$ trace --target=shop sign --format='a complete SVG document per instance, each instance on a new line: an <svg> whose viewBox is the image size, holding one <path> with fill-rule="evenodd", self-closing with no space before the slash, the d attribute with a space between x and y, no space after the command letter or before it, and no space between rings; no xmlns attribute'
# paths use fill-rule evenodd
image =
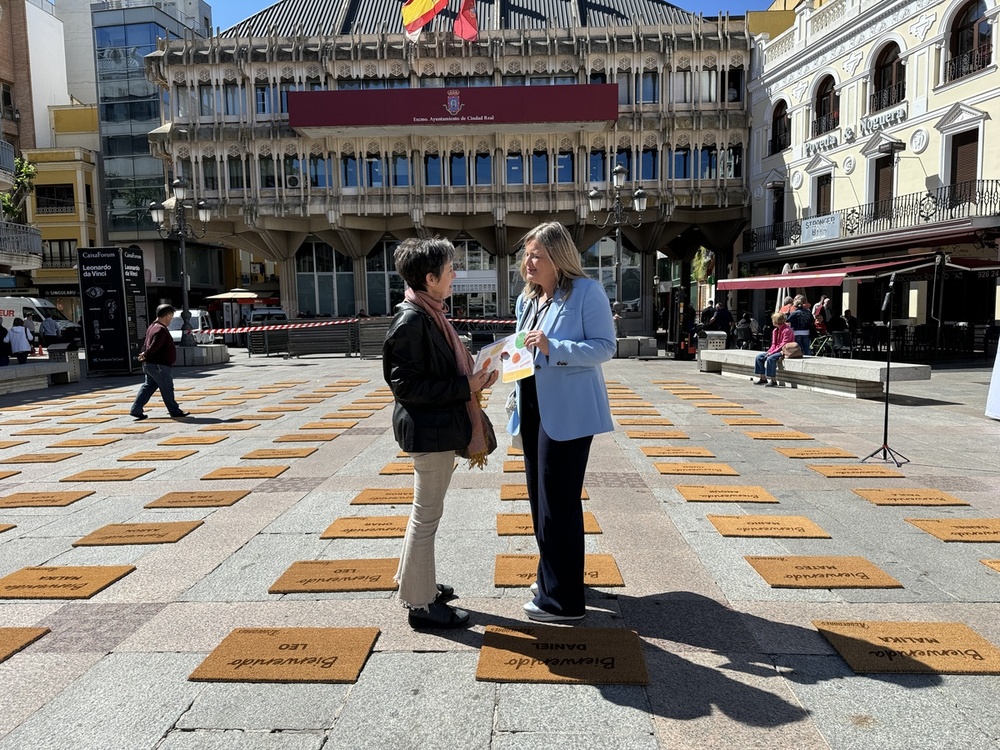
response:
<svg viewBox="0 0 1000 750"><path fill-rule="evenodd" d="M840 237L841 225L841 218L838 213L804 219L801 223L801 235L800 244L822 240L835 239Z"/></svg>

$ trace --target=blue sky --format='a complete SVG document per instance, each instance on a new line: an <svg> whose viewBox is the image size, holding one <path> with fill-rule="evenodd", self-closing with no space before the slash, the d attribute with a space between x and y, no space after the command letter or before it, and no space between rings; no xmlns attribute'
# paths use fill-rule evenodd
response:
<svg viewBox="0 0 1000 750"><path fill-rule="evenodd" d="M273 4L273 0L208 0L213 10L213 22L216 27L227 28ZM686 2L674 0L674 4L688 11L712 15L728 12L732 15L742 14L748 10L764 10L772 3L764 0L737 0L733 2L710 0L706 3Z"/></svg>

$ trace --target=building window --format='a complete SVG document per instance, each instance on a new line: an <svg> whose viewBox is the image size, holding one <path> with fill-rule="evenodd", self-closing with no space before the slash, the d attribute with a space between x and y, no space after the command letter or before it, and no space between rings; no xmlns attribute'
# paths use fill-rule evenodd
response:
<svg viewBox="0 0 1000 750"><path fill-rule="evenodd" d="M591 72L589 75L588 82L591 84L607 84L607 74L604 72Z"/></svg>
<svg viewBox="0 0 1000 750"><path fill-rule="evenodd" d="M259 156L259 165L260 187L263 189L276 188L276 173L274 160L272 156Z"/></svg>
<svg viewBox="0 0 1000 750"><path fill-rule="evenodd" d="M362 90L362 83L360 79L351 79L341 78L337 80L337 90Z"/></svg>
<svg viewBox="0 0 1000 750"><path fill-rule="evenodd" d="M557 155L556 168L556 183L574 183L574 156L572 152L561 152Z"/></svg>
<svg viewBox="0 0 1000 750"><path fill-rule="evenodd" d="M631 79L632 77L630 73L619 71L617 75L618 95L618 102L619 106L631 104Z"/></svg>
<svg viewBox="0 0 1000 750"><path fill-rule="evenodd" d="M812 136L816 137L836 129L839 125L839 97L835 89L835 83L832 76L828 76L823 79L818 89L814 102L814 110L815 118L812 124Z"/></svg>
<svg viewBox="0 0 1000 750"><path fill-rule="evenodd" d="M458 187L461 186L467 186L469 182L468 177L468 159L464 153L451 153L449 156L449 173L450 185Z"/></svg>
<svg viewBox="0 0 1000 750"><path fill-rule="evenodd" d="M61 185L35 185L35 202L38 214L71 214L76 212L74 190L72 184L63 184Z"/></svg>
<svg viewBox="0 0 1000 750"><path fill-rule="evenodd" d="M672 179L690 179L692 176L692 167L691 150L689 146L674 148L672 156Z"/></svg>
<svg viewBox="0 0 1000 750"><path fill-rule="evenodd" d="M272 90L271 85L255 85L255 113L259 115L273 113Z"/></svg>
<svg viewBox="0 0 1000 750"><path fill-rule="evenodd" d="M874 91L869 98L869 112L874 113L895 105L905 99L905 70L899 52L899 47L895 44L891 44L882 51L877 60L874 72L874 78L872 83Z"/></svg>
<svg viewBox="0 0 1000 750"><path fill-rule="evenodd" d="M622 166L626 171L625 179L628 181L632 179L632 152L627 149L621 148L617 150L615 157L615 166Z"/></svg>
<svg viewBox="0 0 1000 750"><path fill-rule="evenodd" d="M353 261L324 242L306 242L297 251L295 259L299 309L306 314L324 316L347 316L355 314Z"/></svg>
<svg viewBox="0 0 1000 750"><path fill-rule="evenodd" d="M286 155L283 160L283 186L290 189L298 189L302 187L302 174L301 161L296 155L295 157Z"/></svg>
<svg viewBox="0 0 1000 750"><path fill-rule="evenodd" d="M548 152L534 151L531 157L531 178L532 184L547 184L549 181L549 156Z"/></svg>
<svg viewBox="0 0 1000 750"><path fill-rule="evenodd" d="M895 155L888 155L874 160L875 177L874 182L874 214L876 218L890 218L892 213Z"/></svg>
<svg viewBox="0 0 1000 750"><path fill-rule="evenodd" d="M400 243L395 240L379 241L365 258L368 307L366 311L369 315L392 315L395 307L404 300L405 285L394 266L394 252Z"/></svg>
<svg viewBox="0 0 1000 750"><path fill-rule="evenodd" d="M392 179L392 184L396 187L407 187L411 185L411 174L410 161L407 155L401 154L395 154L391 157L393 170Z"/></svg>
<svg viewBox="0 0 1000 750"><path fill-rule="evenodd" d="M600 282L604 288L609 300L615 300L617 296L615 273L615 241L610 237L604 237L581 254L581 263L588 276ZM620 300L625 303L628 310L638 310L641 296L640 271L641 255L624 245L621 251L622 287Z"/></svg>
<svg viewBox="0 0 1000 750"><path fill-rule="evenodd" d="M790 147L790 142L791 122L786 101L779 101L774 110L771 120L771 138L768 145L768 155L774 155Z"/></svg>
<svg viewBox="0 0 1000 750"><path fill-rule="evenodd" d="M592 182L607 182L607 158L606 151L602 149L600 150L593 150L590 152L589 165L589 180Z"/></svg>
<svg viewBox="0 0 1000 750"><path fill-rule="evenodd" d="M15 108L13 92L13 84L6 82L0 82L0 113L4 119L8 119L13 120L15 115Z"/></svg>
<svg viewBox="0 0 1000 750"><path fill-rule="evenodd" d="M309 156L309 174L310 186L316 188L325 188L331 186L329 175L330 173L330 161L328 157L315 155Z"/></svg>
<svg viewBox="0 0 1000 750"><path fill-rule="evenodd" d="M659 170L658 169L658 150L654 148L647 148L642 150L640 157L640 179L644 181L654 181L658 179Z"/></svg>
<svg viewBox="0 0 1000 750"><path fill-rule="evenodd" d="M693 99L692 71L688 70L679 70L671 73L672 101L676 103L691 103Z"/></svg>
<svg viewBox="0 0 1000 750"><path fill-rule="evenodd" d="M816 178L815 183L815 209L814 216L823 216L831 213L832 203L832 174L825 174Z"/></svg>
<svg viewBox="0 0 1000 750"><path fill-rule="evenodd" d="M224 99L225 115L230 116L239 116L241 117L245 115L245 110L243 94L240 86L236 84L225 84L224 89Z"/></svg>
<svg viewBox="0 0 1000 750"><path fill-rule="evenodd" d="M945 80L949 82L977 72L989 65L992 58L992 32L990 23L986 18L986 3L981 0L973 0L964 6L957 16L951 31L950 48L951 59L946 63Z"/></svg>
<svg viewBox="0 0 1000 750"><path fill-rule="evenodd" d="M492 161L491 154L487 153L477 153L475 156L475 185L492 185Z"/></svg>
<svg viewBox="0 0 1000 750"><path fill-rule="evenodd" d="M522 86L526 85L526 81L524 75L506 75L502 77L501 86Z"/></svg>
<svg viewBox="0 0 1000 750"><path fill-rule="evenodd" d="M94 206L92 196L92 189L90 184L85 184L85 199L86 211L90 214L94 214Z"/></svg>
<svg viewBox="0 0 1000 750"><path fill-rule="evenodd" d="M245 174L243 158L230 156L227 160L227 164L228 184L229 190L241 190L245 189Z"/></svg>
<svg viewBox="0 0 1000 750"><path fill-rule="evenodd" d="M218 162L213 158L204 158L201 163L203 175L204 190L218 190Z"/></svg>
<svg viewBox="0 0 1000 750"><path fill-rule="evenodd" d="M733 144L728 147L725 156L726 159L724 177L728 179L738 178L742 178L743 144Z"/></svg>
<svg viewBox="0 0 1000 750"><path fill-rule="evenodd" d="M292 82L288 82L282 81L279 86L279 112L287 114L288 112L288 93L299 90L296 84Z"/></svg>
<svg viewBox="0 0 1000 750"><path fill-rule="evenodd" d="M726 69L721 82L724 89L721 93L721 99L726 102L734 103L743 101L744 81L744 71L741 67Z"/></svg>
<svg viewBox="0 0 1000 750"><path fill-rule="evenodd" d="M659 74L655 71L645 71L636 80L635 100L637 104L654 104L659 102Z"/></svg>
<svg viewBox="0 0 1000 750"><path fill-rule="evenodd" d="M198 87L199 103L199 115L202 117L212 117L215 112L215 88L211 85L202 85Z"/></svg>
<svg viewBox="0 0 1000 750"><path fill-rule="evenodd" d="M720 99L720 86L719 82L720 78L718 70L702 70L699 74L700 87L699 98L700 102L718 102Z"/></svg>
<svg viewBox="0 0 1000 750"><path fill-rule="evenodd" d="M703 146L700 149L700 164L699 175L701 179L716 179L718 176L718 153L715 145Z"/></svg>
<svg viewBox="0 0 1000 750"><path fill-rule="evenodd" d="M78 243L76 239L70 239L66 240L46 240L42 242L42 251L43 266L55 268L68 268L76 265L77 259L77 247Z"/></svg>
<svg viewBox="0 0 1000 750"><path fill-rule="evenodd" d="M341 156L341 186L344 188L357 188L359 185L359 180L357 159L353 154Z"/></svg>
<svg viewBox="0 0 1000 750"><path fill-rule="evenodd" d="M977 190L979 150L979 131L975 129L956 134L951 138L950 153L950 161L951 193L950 202L954 205L975 201Z"/></svg>
<svg viewBox="0 0 1000 750"><path fill-rule="evenodd" d="M380 155L376 154L367 154L365 158L366 186L379 188L387 186L384 175L384 163Z"/></svg>
<svg viewBox="0 0 1000 750"><path fill-rule="evenodd" d="M524 161L522 153L508 153L506 159L506 181L508 185L523 185L525 181L524 176Z"/></svg>
<svg viewBox="0 0 1000 750"><path fill-rule="evenodd" d="M439 187L443 185L442 174L442 168L441 157L436 154L427 154L424 156L425 178L425 186Z"/></svg>

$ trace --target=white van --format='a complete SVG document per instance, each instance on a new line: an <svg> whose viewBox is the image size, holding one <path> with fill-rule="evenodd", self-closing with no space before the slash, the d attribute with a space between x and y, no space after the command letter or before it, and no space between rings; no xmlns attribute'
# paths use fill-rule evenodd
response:
<svg viewBox="0 0 1000 750"><path fill-rule="evenodd" d="M288 318L286 313L282 308L266 307L250 309L248 319L248 325L253 326L288 322Z"/></svg>
<svg viewBox="0 0 1000 750"><path fill-rule="evenodd" d="M27 297L0 297L0 316L3 320L5 327L9 328L16 317L26 321L29 317L33 322L36 335L40 330L42 321L47 318L55 319L59 329L60 341L68 343L83 343L82 329L76 322L68 320L58 308L51 302L43 298Z"/></svg>
<svg viewBox="0 0 1000 750"><path fill-rule="evenodd" d="M209 313L204 310L192 310L190 319L192 334L196 344L212 344L215 340L215 334L201 332L214 328ZM175 344L179 344L182 336L183 319L180 310L176 310L169 327L172 338Z"/></svg>

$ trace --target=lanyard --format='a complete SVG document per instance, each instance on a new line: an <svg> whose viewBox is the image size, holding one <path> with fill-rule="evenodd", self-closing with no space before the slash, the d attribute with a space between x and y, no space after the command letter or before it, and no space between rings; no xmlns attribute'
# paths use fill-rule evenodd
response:
<svg viewBox="0 0 1000 750"><path fill-rule="evenodd" d="M526 330L535 330L545 315L552 303L554 297L550 297L542 306L538 307L536 298L535 305L535 311L530 326L528 326Z"/></svg>

